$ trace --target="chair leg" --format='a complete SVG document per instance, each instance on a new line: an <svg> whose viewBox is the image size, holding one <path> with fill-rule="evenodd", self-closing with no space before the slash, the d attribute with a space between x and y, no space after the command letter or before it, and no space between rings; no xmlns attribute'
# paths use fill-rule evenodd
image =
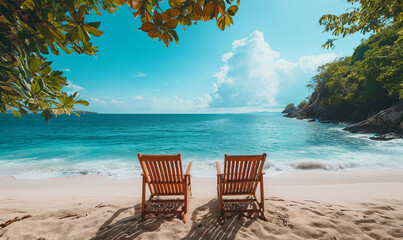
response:
<svg viewBox="0 0 403 240"><path fill-rule="evenodd" d="M191 174L189 177L189 183L188 184L189 188L190 196L192 196L192 192L191 183Z"/></svg>
<svg viewBox="0 0 403 240"><path fill-rule="evenodd" d="M141 217L138 222L140 223L140 222L144 221L147 213L147 209L148 209L152 202L152 200L154 196L155 195L151 195L147 203L144 208L144 212L143 212Z"/></svg>
<svg viewBox="0 0 403 240"><path fill-rule="evenodd" d="M260 208L261 212L261 216L264 221L268 221L268 220L265 215L264 213L265 209L264 202L265 204L264 193L264 187L263 178L263 174L261 174L260 185L261 191L260 195L261 193L261 205L260 203L261 210Z"/></svg>
<svg viewBox="0 0 403 240"><path fill-rule="evenodd" d="M183 223L187 223L186 222L187 213L184 213L183 216Z"/></svg>
<svg viewBox="0 0 403 240"><path fill-rule="evenodd" d="M183 223L186 223L186 219L188 210L190 194L190 181L189 177L185 177L184 186L184 205L182 211L182 217Z"/></svg>
<svg viewBox="0 0 403 240"><path fill-rule="evenodd" d="M219 222L221 225L224 224L225 220L223 205L223 201L222 196L223 188L222 183L218 177L217 181L218 185L217 186L217 198L219 209Z"/></svg>
<svg viewBox="0 0 403 240"><path fill-rule="evenodd" d="M141 216L139 220L139 222L142 221L144 221L145 215L145 203L146 191L145 187L146 189L146 180L144 175L143 174L142 181L142 197L141 212Z"/></svg>

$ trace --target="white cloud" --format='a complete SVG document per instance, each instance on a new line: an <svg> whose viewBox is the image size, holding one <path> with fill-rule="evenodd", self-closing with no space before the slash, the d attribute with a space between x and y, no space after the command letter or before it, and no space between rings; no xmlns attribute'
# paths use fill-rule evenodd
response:
<svg viewBox="0 0 403 240"><path fill-rule="evenodd" d="M91 103L95 104L99 104L106 105L106 101L104 100L98 99L100 98L91 97L90 100Z"/></svg>
<svg viewBox="0 0 403 240"><path fill-rule="evenodd" d="M72 81L68 80L70 81L67 81L67 85L68 84L65 88L69 89L72 91L67 91L67 93L72 94L72 93L81 91L86 90L83 87L73 84Z"/></svg>
<svg viewBox="0 0 403 240"><path fill-rule="evenodd" d="M64 71L69 72L72 70L68 68L60 68L60 71Z"/></svg>
<svg viewBox="0 0 403 240"><path fill-rule="evenodd" d="M154 96L151 100L148 107L156 112L184 112L199 111L208 108L211 101L211 96L207 94L200 96L193 99L184 99L178 96L170 98L158 98Z"/></svg>
<svg viewBox="0 0 403 240"><path fill-rule="evenodd" d="M300 58L298 64L303 68L305 72L314 72L317 68L319 66L324 64L325 63L333 61L337 56L335 53L332 53L328 54L314 55L308 56L304 56Z"/></svg>
<svg viewBox="0 0 403 240"><path fill-rule="evenodd" d="M111 102L109 103L116 105L126 105L125 102L119 100L113 99L109 101Z"/></svg>
<svg viewBox="0 0 403 240"><path fill-rule="evenodd" d="M133 99L138 100L143 100L143 96L139 95L135 96L134 95Z"/></svg>
<svg viewBox="0 0 403 240"><path fill-rule="evenodd" d="M137 78L146 77L146 74L142 72L138 72L137 74L133 75L133 78Z"/></svg>
<svg viewBox="0 0 403 240"><path fill-rule="evenodd" d="M223 62L227 62L227 60L231 58L233 55L233 54L234 53L230 52L228 53L227 53L222 56L222 60Z"/></svg>
<svg viewBox="0 0 403 240"><path fill-rule="evenodd" d="M304 74L309 73L311 77L318 66L333 60L336 56L334 53L308 56L301 57L298 62L291 62L281 58L279 52L273 50L264 39L263 33L259 31L255 31L247 37L233 42L233 47L232 51L221 56L224 63L219 72L214 75L217 80L211 87L211 102L210 107L215 108L266 107L279 106L279 101L283 100L285 92L301 91L297 88L302 88L306 85L307 81L300 81Z"/></svg>
<svg viewBox="0 0 403 240"><path fill-rule="evenodd" d="M116 105L113 107L127 107L127 103L126 102L115 99L110 99L109 97L99 98L95 97L91 97L90 100L91 103L93 104L110 105Z"/></svg>

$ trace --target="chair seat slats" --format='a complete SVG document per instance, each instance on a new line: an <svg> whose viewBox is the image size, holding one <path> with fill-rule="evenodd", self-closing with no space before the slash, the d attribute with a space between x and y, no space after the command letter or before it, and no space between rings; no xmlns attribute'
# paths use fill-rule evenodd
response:
<svg viewBox="0 0 403 240"><path fill-rule="evenodd" d="M183 181L150 181L151 184L183 184Z"/></svg>
<svg viewBox="0 0 403 240"><path fill-rule="evenodd" d="M262 155L233 155L231 156L225 155L224 166L224 170L222 174L218 162L216 163L217 167L217 189L220 214L223 221L225 212L260 212L262 217L267 220L264 215L264 201L263 178L263 168L266 157L265 153ZM229 199L223 199L223 196L230 196L228 195L234 196L239 195L252 196L253 200L247 199L240 200L244 202L255 202L259 205L259 209L252 210L248 209L232 210L223 208L223 202L228 202L239 201L239 200ZM260 183L261 199L260 204L256 198L256 189Z"/></svg>
<svg viewBox="0 0 403 240"><path fill-rule="evenodd" d="M181 155L143 155L139 153L138 156L143 172L143 181L142 204L142 219L144 220L145 215L148 213L181 213L184 222L186 222L186 217L191 190L190 187L190 174L191 161L189 164L186 178L183 174ZM169 203L174 202L183 202L183 206L181 211L153 211L147 210L151 202ZM183 196L184 200L159 200L154 198L160 196ZM144 188L148 185L151 195L147 205L145 205L145 197L146 193Z"/></svg>

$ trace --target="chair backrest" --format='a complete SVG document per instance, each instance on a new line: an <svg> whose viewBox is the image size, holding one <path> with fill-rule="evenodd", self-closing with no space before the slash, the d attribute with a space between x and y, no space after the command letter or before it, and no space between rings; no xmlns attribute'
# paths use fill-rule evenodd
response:
<svg viewBox="0 0 403 240"><path fill-rule="evenodd" d="M173 155L143 155L139 152L138 158L151 193L151 194L156 195L180 195L184 193L183 187L184 188L183 184L184 180L182 167L181 154Z"/></svg>
<svg viewBox="0 0 403 240"><path fill-rule="evenodd" d="M223 193L231 195L247 194L254 194L261 176L263 173L263 167L265 162L266 156L266 152L262 155L235 155L229 156L225 154L224 168L223 177Z"/></svg>

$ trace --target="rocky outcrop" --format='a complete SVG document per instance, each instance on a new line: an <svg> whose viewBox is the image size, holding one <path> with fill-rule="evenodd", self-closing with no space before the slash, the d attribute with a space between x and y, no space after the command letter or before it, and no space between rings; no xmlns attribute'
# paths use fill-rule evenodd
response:
<svg viewBox="0 0 403 240"><path fill-rule="evenodd" d="M355 123L364 120L368 118L368 116L376 114L379 111L386 108L382 106L378 106L378 109L373 109L369 106L365 105L361 106L352 105L351 103L347 102L343 102L336 108L331 108L323 106L320 102L320 94L314 92L311 96L307 104L297 108L297 110L289 114L285 115L285 117L295 118L300 119L316 119L321 122L336 122Z"/></svg>
<svg viewBox="0 0 403 240"><path fill-rule="evenodd" d="M297 110L297 109L293 103L289 103L291 104L288 104L282 112L283 113L291 113Z"/></svg>
<svg viewBox="0 0 403 240"><path fill-rule="evenodd" d="M378 135L370 139L377 140L389 140L395 138L403 138L403 101L396 102L396 104L389 108L384 110L369 118L356 124L354 124L344 129L345 130L355 133L355 132L368 133L375 133Z"/></svg>
<svg viewBox="0 0 403 240"><path fill-rule="evenodd" d="M349 122L354 124L344 129L354 133L358 132L365 133L374 133L377 135L370 138L373 140L380 140L384 141L399 138L403 138L403 99L390 107L377 113L369 114L368 108L362 107L352 107L347 103L338 109L329 109L320 104L318 93L314 92L311 97L308 103L298 108L294 111L285 115L285 117L301 119L315 119L322 123L337 122ZM371 117L367 118L368 115L372 115Z"/></svg>
<svg viewBox="0 0 403 240"><path fill-rule="evenodd" d="M315 91L311 97L307 104L301 105L294 111L285 115L285 117L301 119L312 119L312 118L316 119L320 119L323 114L325 110L321 105L318 100L319 100L318 93L317 95Z"/></svg>

